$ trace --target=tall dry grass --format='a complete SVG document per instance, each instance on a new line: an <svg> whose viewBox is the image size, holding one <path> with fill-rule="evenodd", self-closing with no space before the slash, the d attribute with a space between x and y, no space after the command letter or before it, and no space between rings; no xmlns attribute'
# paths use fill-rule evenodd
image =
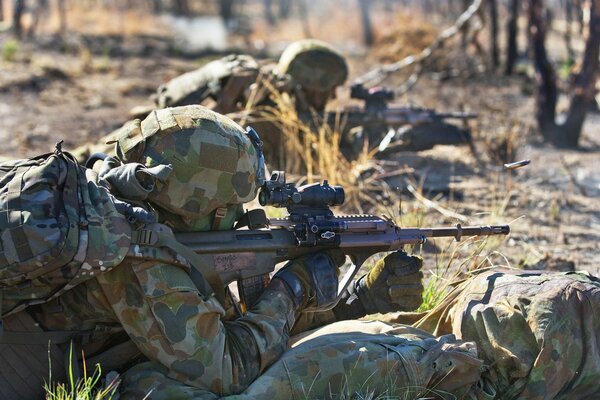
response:
<svg viewBox="0 0 600 400"><path fill-rule="evenodd" d="M388 188L383 180L378 179L378 172L382 172L381 162L375 159L376 149L369 149L367 142L353 159L345 156L341 148L343 125L341 120L332 126L323 121L322 117L315 113L308 119L302 119L296 110L293 98L286 93L279 92L270 82L263 82L269 92L273 105L256 107L252 103L253 96L251 94L249 104L246 108L246 118L241 118L241 125L259 121L272 124L279 135L279 149L276 156L279 166L283 168L288 176L297 183L311 183L326 179L330 184L343 186L346 194L345 210L353 212L362 212L366 209L371 209L377 206L374 194L385 192Z"/></svg>

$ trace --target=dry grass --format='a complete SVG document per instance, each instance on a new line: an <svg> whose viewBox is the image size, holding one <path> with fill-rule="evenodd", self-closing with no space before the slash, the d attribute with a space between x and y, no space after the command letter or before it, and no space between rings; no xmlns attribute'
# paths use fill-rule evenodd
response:
<svg viewBox="0 0 600 400"><path fill-rule="evenodd" d="M374 193L380 193L386 190L386 184L377 178L376 172L381 170L380 164L374 157L376 150L369 150L366 145L355 159L348 159L342 152L340 147L342 126L338 124L333 127L319 120L317 115L313 115L313 122L301 120L289 95L277 91L266 82L275 105L259 108L256 119L274 124L280 133L281 137L280 163L290 178L298 183L311 183L325 179L332 185L343 185L346 195L346 208L355 212L363 212L365 207L372 208L376 206L377 202L374 198ZM248 109L253 109L251 104Z"/></svg>
<svg viewBox="0 0 600 400"><path fill-rule="evenodd" d="M419 16L405 11L394 16L395 23L381 35L374 46L373 55L382 63L393 63L411 55L417 54L430 45L436 38L440 30Z"/></svg>

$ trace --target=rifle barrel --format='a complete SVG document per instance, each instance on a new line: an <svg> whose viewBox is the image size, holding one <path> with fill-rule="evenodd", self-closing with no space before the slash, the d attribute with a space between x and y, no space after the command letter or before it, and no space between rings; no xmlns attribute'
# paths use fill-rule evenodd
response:
<svg viewBox="0 0 600 400"><path fill-rule="evenodd" d="M510 228L508 225L490 226L471 226L463 227L459 224L456 225L458 226L450 228L431 228L431 237L455 237L456 240L460 240L461 236L479 236L502 235L506 235L510 233Z"/></svg>

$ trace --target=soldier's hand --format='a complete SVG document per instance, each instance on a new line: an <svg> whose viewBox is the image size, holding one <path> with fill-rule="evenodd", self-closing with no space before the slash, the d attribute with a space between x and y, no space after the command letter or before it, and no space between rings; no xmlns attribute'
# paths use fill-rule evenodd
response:
<svg viewBox="0 0 600 400"><path fill-rule="evenodd" d="M293 298L298 310L300 311L308 307L317 307L325 305L334 300L337 295L338 287L338 279L339 267L344 264L345 258L329 252L318 252L289 262L274 275L273 279L281 279L285 284Z"/></svg>
<svg viewBox="0 0 600 400"><path fill-rule="evenodd" d="M409 255L402 251L396 251L379 260L369 273L360 278L355 285L355 291L367 314L401 311L413 311L421 305L423 289L422 257Z"/></svg>

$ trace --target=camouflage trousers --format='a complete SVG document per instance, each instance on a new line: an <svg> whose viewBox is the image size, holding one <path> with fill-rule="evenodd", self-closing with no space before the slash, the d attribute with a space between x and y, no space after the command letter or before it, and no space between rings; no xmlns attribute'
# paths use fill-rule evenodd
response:
<svg viewBox="0 0 600 400"><path fill-rule="evenodd" d="M475 398L473 391L479 381L483 362L477 358L473 344L457 342L452 334L436 338L421 330L403 325L392 325L376 321L342 321L292 338L289 350L257 379L242 394L226 397L230 399L321 399L377 397L382 396L393 398ZM125 374L120 399L135 399L146 398L155 400L170 399L211 399L220 398L217 394L189 386L168 377L168 369L151 361L134 367Z"/></svg>
<svg viewBox="0 0 600 400"><path fill-rule="evenodd" d="M600 280L584 273L558 273L495 269L475 276L456 286L439 305L425 315L415 326L438 335L454 334L462 340L476 343L478 355L488 366L482 375L482 381L498 394L496 398L500 400L524 399L533 400L553 399L557 400L600 399ZM402 313L395 318L389 318L389 322L403 322Z"/></svg>

